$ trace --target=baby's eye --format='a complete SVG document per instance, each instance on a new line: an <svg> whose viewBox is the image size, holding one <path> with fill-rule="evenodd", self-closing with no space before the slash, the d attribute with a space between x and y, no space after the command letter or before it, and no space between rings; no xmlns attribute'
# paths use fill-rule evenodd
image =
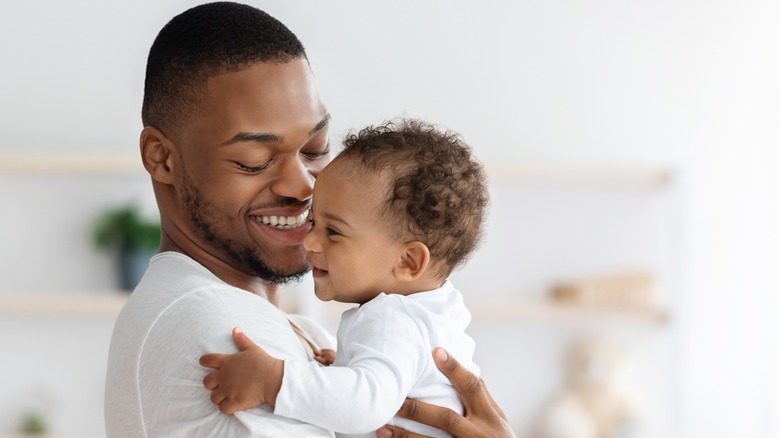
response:
<svg viewBox="0 0 780 438"><path fill-rule="evenodd" d="M331 227L328 227L326 230L327 234L331 236L338 235L340 235L340 233L336 230Z"/></svg>

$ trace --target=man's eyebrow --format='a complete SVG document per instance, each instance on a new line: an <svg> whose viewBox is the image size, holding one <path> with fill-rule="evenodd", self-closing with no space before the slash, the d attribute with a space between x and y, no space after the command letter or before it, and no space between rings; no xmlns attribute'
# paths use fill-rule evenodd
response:
<svg viewBox="0 0 780 438"><path fill-rule="evenodd" d="M267 133L256 133L242 132L235 135L235 136L220 144L220 146L226 146L238 143L247 142L264 142L262 143L280 142L281 138L275 134Z"/></svg>
<svg viewBox="0 0 780 438"><path fill-rule="evenodd" d="M313 135L318 132L322 130L325 126L327 126L330 120L331 120L331 116L328 112L323 118L322 120L318 122L315 126L309 133L309 135Z"/></svg>
<svg viewBox="0 0 780 438"><path fill-rule="evenodd" d="M238 143L247 142L257 142L268 143L281 142L282 140L280 136L270 133L259 133L241 132L219 145L222 146L226 146ZM322 130L326 126L327 126L332 116L328 112L315 126L309 133L309 135L313 135Z"/></svg>

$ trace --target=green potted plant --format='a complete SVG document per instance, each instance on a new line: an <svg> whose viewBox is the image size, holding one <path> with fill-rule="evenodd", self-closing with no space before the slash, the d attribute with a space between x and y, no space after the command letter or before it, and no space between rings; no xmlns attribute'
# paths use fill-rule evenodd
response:
<svg viewBox="0 0 780 438"><path fill-rule="evenodd" d="M107 210L99 217L94 226L92 235L94 244L100 248L113 248L117 250L117 256L120 278L120 287L124 290L132 291L141 279L151 257L159 248L161 231L159 220L144 218L136 205L128 205Z"/></svg>
<svg viewBox="0 0 780 438"><path fill-rule="evenodd" d="M36 412L27 412L22 416L20 429L22 434L25 436L42 436L46 434L47 430L47 424L43 416Z"/></svg>

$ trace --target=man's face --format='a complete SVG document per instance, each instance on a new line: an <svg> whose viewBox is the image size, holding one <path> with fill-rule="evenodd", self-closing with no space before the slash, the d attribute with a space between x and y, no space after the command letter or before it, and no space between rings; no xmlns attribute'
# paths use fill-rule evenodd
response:
<svg viewBox="0 0 780 438"><path fill-rule="evenodd" d="M205 113L182 127L177 143L181 162L180 171L175 175L179 210L194 240L209 254L248 274L273 282L280 283L308 271L301 242L311 225L306 221L315 177L329 160L328 115L317 94L310 70L305 60L299 59L284 64L260 63L243 70L209 78L207 85Z"/></svg>

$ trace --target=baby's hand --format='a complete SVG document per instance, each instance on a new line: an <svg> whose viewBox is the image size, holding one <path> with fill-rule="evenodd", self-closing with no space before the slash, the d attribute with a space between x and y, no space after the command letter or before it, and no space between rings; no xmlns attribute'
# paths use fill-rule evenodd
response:
<svg viewBox="0 0 780 438"><path fill-rule="evenodd" d="M205 367L215 369L207 374L203 381L204 386L212 392L210 401L219 406L220 411L226 414L232 414L238 411L259 406L265 402L275 406L275 400L281 386L283 371L283 361L274 358L269 355L261 348L252 342L239 328L235 328L232 333L234 341L240 353L230 354L207 354L200 357L200 364Z"/></svg>
<svg viewBox="0 0 780 438"><path fill-rule="evenodd" d="M328 366L332 364L335 360L336 356L336 351L331 349L323 349L314 351L315 356L315 360L323 365Z"/></svg>

